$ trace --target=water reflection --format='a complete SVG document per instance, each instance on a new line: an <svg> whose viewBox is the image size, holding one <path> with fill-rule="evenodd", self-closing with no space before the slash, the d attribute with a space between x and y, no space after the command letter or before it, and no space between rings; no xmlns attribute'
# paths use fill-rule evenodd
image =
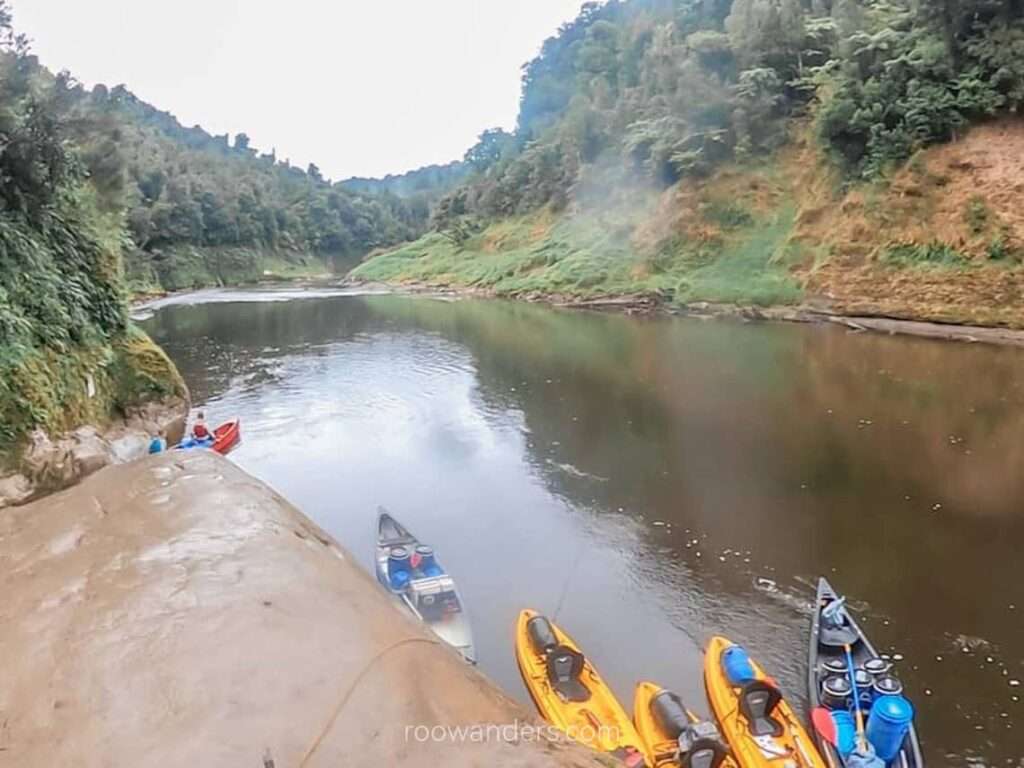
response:
<svg viewBox="0 0 1024 768"><path fill-rule="evenodd" d="M218 415L241 414L247 429L238 462L282 491L370 564L373 510L382 503L437 547L463 584L476 626L483 668L515 695L524 696L511 653L513 619L521 607L555 610L627 702L634 682L645 676L675 687L695 704L702 698L698 650L710 633L723 632L750 646L793 693L803 693L807 611L813 577L822 572L862 602L876 643L907 655L902 673L918 704L926 752L935 763L964 764L971 754L996 764L1024 752L1015 679L1022 677L1024 588L1013 569L1024 538L1022 458L1024 357L1017 350L848 333L831 328L644 319L564 312L517 304L376 296L166 307L146 325L177 361L197 400Z"/></svg>

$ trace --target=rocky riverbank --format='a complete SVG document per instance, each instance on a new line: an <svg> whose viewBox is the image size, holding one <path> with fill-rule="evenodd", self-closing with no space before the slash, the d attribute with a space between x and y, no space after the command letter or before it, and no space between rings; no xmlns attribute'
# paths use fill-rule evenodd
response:
<svg viewBox="0 0 1024 768"><path fill-rule="evenodd" d="M64 435L52 437L40 429L34 430L29 436L16 470L0 475L0 509L26 503L42 495L69 487L108 465L133 461L146 456L152 437L162 436L171 444L180 441L184 433L189 407L188 401L180 397L172 397L131 408L126 415L118 418L104 428L91 425L82 426Z"/></svg>
<svg viewBox="0 0 1024 768"><path fill-rule="evenodd" d="M605 758L535 730L531 739L513 724L534 726L536 720L409 615L398 611L353 555L267 486L210 451L165 454L104 469L75 488L0 515L0 559L5 569L5 594L0 606L0 655L8 669L0 678L0 751L22 768L134 766L236 768L243 766L270 768L415 765L592 768L608 764ZM486 736L477 741L444 735L461 725Z"/></svg>
<svg viewBox="0 0 1024 768"><path fill-rule="evenodd" d="M375 292L392 292L443 298L502 298L572 309L619 312L632 315L657 313L706 319L733 318L745 321L765 321L811 323L829 323L844 327L854 332L874 332L895 335L907 335L951 341L994 344L1024 347L1024 330L1000 327L936 322L911 318L871 314L845 314L822 303L769 307L706 302L683 304L670 303L657 296L642 294L627 294L593 298L581 298L574 295L534 291L505 297L491 289L456 285L442 282L404 281L389 283L362 280L351 277L342 284L349 288Z"/></svg>

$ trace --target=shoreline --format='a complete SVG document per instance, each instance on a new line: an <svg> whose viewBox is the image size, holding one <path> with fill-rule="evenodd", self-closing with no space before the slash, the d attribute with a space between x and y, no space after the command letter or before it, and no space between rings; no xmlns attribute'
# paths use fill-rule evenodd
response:
<svg viewBox="0 0 1024 768"><path fill-rule="evenodd" d="M847 314L824 307L808 304L768 307L700 302L684 305L670 305L654 296L625 294L588 299L567 295L536 293L511 296L503 296L487 289L432 284L419 282L391 283L345 278L337 286L367 289L385 289L397 295L408 295L509 300L548 305L557 308L612 312L618 312L629 315L663 315L701 319L735 318L740 320L816 324L832 324L844 327L851 331L910 336L966 343L982 343L1006 346L1024 347L1024 331L1006 327L948 323L882 314Z"/></svg>

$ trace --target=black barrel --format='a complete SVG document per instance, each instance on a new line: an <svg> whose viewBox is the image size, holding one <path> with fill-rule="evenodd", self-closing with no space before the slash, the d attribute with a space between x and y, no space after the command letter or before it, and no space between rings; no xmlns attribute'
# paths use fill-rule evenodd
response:
<svg viewBox="0 0 1024 768"><path fill-rule="evenodd" d="M678 739L681 733L686 729L690 722L684 704L678 696L670 691L664 690L653 697L650 705L652 714L655 720L661 728L673 740Z"/></svg>
<svg viewBox="0 0 1024 768"><path fill-rule="evenodd" d="M829 675L846 674L848 668L845 659L835 658L829 658L823 664L824 668Z"/></svg>
<svg viewBox="0 0 1024 768"><path fill-rule="evenodd" d="M537 615L527 621L527 631L531 644L536 652L546 654L555 648L559 644L551 624L544 616Z"/></svg>
<svg viewBox="0 0 1024 768"><path fill-rule="evenodd" d="M848 706L848 701L852 693L852 687L848 678L840 675L834 675L825 679L822 688L822 705L830 709L841 710L846 710Z"/></svg>
<svg viewBox="0 0 1024 768"><path fill-rule="evenodd" d="M879 657L875 657L866 661L863 668L876 680L881 677L888 675L893 665L888 661Z"/></svg>
<svg viewBox="0 0 1024 768"><path fill-rule="evenodd" d="M904 689L901 681L897 678L891 675L887 675L878 678L874 681L873 690L875 697L886 695L901 695Z"/></svg>

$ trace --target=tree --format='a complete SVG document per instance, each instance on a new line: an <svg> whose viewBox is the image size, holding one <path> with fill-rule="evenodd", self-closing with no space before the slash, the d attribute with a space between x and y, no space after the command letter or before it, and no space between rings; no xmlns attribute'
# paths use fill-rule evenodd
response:
<svg viewBox="0 0 1024 768"><path fill-rule="evenodd" d="M250 137L244 133L239 133L235 135L234 142L234 149L239 152L252 155L255 154L255 150L250 148Z"/></svg>
<svg viewBox="0 0 1024 768"><path fill-rule="evenodd" d="M484 131L480 136L478 142L465 153L463 161L479 172L485 171L502 159L505 153L511 149L514 143L514 137L499 127Z"/></svg>

